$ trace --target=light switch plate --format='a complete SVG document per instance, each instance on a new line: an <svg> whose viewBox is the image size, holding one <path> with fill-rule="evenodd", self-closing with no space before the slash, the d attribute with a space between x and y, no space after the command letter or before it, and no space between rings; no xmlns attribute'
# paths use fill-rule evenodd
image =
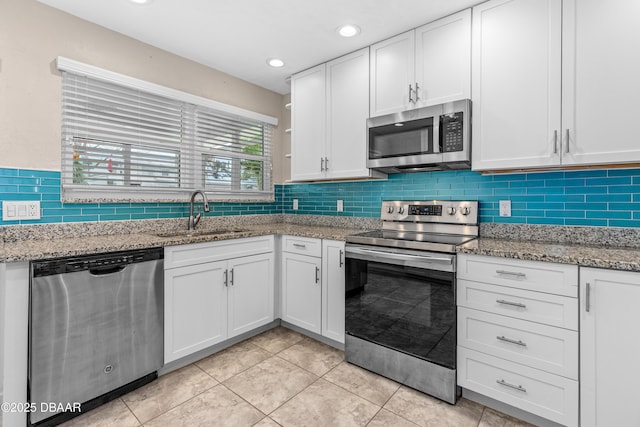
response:
<svg viewBox="0 0 640 427"><path fill-rule="evenodd" d="M36 220L41 218L40 201L2 201L2 217L3 221L28 220Z"/></svg>
<svg viewBox="0 0 640 427"><path fill-rule="evenodd" d="M499 212L501 217L511 217L511 201L509 200L500 200L499 203Z"/></svg>

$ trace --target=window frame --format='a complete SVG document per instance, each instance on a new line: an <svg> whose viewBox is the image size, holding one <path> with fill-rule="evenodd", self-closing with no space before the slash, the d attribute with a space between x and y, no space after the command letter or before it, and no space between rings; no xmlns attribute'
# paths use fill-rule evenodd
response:
<svg viewBox="0 0 640 427"><path fill-rule="evenodd" d="M74 169L67 157L74 154L70 135L62 134L61 192L63 201L82 202L110 201L115 202L138 201L161 202L184 201L189 194L197 189L205 191L211 200L228 201L274 201L274 191L272 177L273 127L277 126L278 122L276 118L163 86L62 57L57 57L56 62L58 70L78 76L91 78L123 87L130 90L136 90L186 104L184 110L190 110L191 118L185 121L185 128L181 134L181 142L178 147L164 148L173 149L179 153L179 178L178 187L128 186L102 185L91 185L74 183ZM244 155L238 152L213 150L197 144L197 127L196 118L199 112L229 120L235 120L262 127L264 148L262 156ZM239 182L234 183L230 188L207 186L203 159L205 155L216 155L262 161L263 190L241 190ZM113 140L104 143L113 144ZM239 169L236 175L242 175ZM242 132L239 127L235 132ZM72 138L83 138L77 135Z"/></svg>

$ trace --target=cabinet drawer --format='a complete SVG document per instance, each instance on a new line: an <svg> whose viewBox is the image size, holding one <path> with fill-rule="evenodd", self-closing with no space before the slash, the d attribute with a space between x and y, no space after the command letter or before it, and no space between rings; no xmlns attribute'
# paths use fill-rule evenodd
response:
<svg viewBox="0 0 640 427"><path fill-rule="evenodd" d="M461 347L458 347L457 362L458 369L457 378L460 386L564 425L577 427L579 406L578 381L569 379Z"/></svg>
<svg viewBox="0 0 640 427"><path fill-rule="evenodd" d="M322 253L322 243L321 239L310 238L290 236L282 236L282 245L283 251L293 253L317 257L321 257Z"/></svg>
<svg viewBox="0 0 640 427"><path fill-rule="evenodd" d="M217 241L166 247L164 266L165 270L173 268L199 264L228 259L271 252L274 250L274 239L273 235L257 237Z"/></svg>
<svg viewBox="0 0 640 427"><path fill-rule="evenodd" d="M457 283L457 305L476 309L535 322L578 331L578 299L569 297L488 284L459 279Z"/></svg>
<svg viewBox="0 0 640 427"><path fill-rule="evenodd" d="M517 260L505 258L460 254L458 260L457 278L463 279L536 291L573 297L578 297L578 266L534 261Z"/></svg>
<svg viewBox="0 0 640 427"><path fill-rule="evenodd" d="M578 332L507 317L476 310L458 307L458 345L472 349L576 380L578 379Z"/></svg>

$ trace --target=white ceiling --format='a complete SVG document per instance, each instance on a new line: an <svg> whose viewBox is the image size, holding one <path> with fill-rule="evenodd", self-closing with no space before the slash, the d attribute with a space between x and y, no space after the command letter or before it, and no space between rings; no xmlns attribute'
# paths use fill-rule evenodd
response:
<svg viewBox="0 0 640 427"><path fill-rule="evenodd" d="M483 0L153 0L148 5L138 5L126 0L37 0L43 3L157 47L216 69L282 94L291 91L285 77L297 72L476 4ZM349 39L338 36L336 28L345 23L357 24L362 30L360 35ZM274 56L285 61L285 66L279 69L268 67L265 60Z"/></svg>

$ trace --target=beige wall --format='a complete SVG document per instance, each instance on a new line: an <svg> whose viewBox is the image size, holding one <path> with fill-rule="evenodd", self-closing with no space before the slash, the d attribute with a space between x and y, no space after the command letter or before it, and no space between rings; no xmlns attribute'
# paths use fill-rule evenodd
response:
<svg viewBox="0 0 640 427"><path fill-rule="evenodd" d="M283 151L282 144L284 127L281 122L284 114L289 114L283 107L285 97L276 93L114 32L39 3L35 0L0 0L0 167L53 170L60 171L60 158L61 78L54 65L55 57L62 56L106 69L278 118L280 124L274 131L273 179L276 184L284 181Z"/></svg>

